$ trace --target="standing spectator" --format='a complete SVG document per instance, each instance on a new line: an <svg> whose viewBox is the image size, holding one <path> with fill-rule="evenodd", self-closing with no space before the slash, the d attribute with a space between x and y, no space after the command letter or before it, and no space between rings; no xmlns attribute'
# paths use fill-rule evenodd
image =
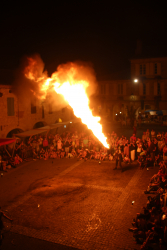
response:
<svg viewBox="0 0 167 250"><path fill-rule="evenodd" d="M136 136L133 132L133 134L130 138L131 141L136 141Z"/></svg>
<svg viewBox="0 0 167 250"><path fill-rule="evenodd" d="M154 161L155 160L155 156L156 146L152 140L150 147L150 155L152 160Z"/></svg>
<svg viewBox="0 0 167 250"><path fill-rule="evenodd" d="M166 143L163 149L163 160L166 161L167 161L167 145Z"/></svg>
<svg viewBox="0 0 167 250"><path fill-rule="evenodd" d="M124 155L127 155L129 158L129 147L127 143L126 142L124 149Z"/></svg>
<svg viewBox="0 0 167 250"><path fill-rule="evenodd" d="M43 141L43 139L41 135L40 135L38 139L40 150L42 149Z"/></svg>
<svg viewBox="0 0 167 250"><path fill-rule="evenodd" d="M146 132L143 132L142 139L143 141L147 139Z"/></svg>
<svg viewBox="0 0 167 250"><path fill-rule="evenodd" d="M36 151L38 157L39 155L40 149L40 145L38 140L36 143Z"/></svg>
<svg viewBox="0 0 167 250"><path fill-rule="evenodd" d="M139 156L142 152L142 143L139 141L137 144L137 156Z"/></svg>
<svg viewBox="0 0 167 250"><path fill-rule="evenodd" d="M151 139L153 140L156 136L156 134L154 130L152 128L151 133Z"/></svg>
<svg viewBox="0 0 167 250"><path fill-rule="evenodd" d="M115 155L116 162L116 166L115 166L114 170L117 169L118 164L119 162L119 165L123 173L122 164L122 160L123 162L121 151L117 149Z"/></svg>
<svg viewBox="0 0 167 250"><path fill-rule="evenodd" d="M146 134L146 138L150 138L150 134L149 129L147 129Z"/></svg>
<svg viewBox="0 0 167 250"><path fill-rule="evenodd" d="M70 151L71 144L69 139L67 137L64 144L65 148L66 156L68 156L68 154Z"/></svg>
<svg viewBox="0 0 167 250"><path fill-rule="evenodd" d="M134 140L131 144L130 149L130 157L131 161L134 161L136 157L136 145Z"/></svg>
<svg viewBox="0 0 167 250"><path fill-rule="evenodd" d="M44 150L48 149L48 141L46 135L43 141L43 146Z"/></svg>
<svg viewBox="0 0 167 250"><path fill-rule="evenodd" d="M57 148L56 149L57 145L57 136L55 135L53 139L53 143L55 151Z"/></svg>
<svg viewBox="0 0 167 250"><path fill-rule="evenodd" d="M61 150L62 148L62 142L60 137L57 142L57 151Z"/></svg>

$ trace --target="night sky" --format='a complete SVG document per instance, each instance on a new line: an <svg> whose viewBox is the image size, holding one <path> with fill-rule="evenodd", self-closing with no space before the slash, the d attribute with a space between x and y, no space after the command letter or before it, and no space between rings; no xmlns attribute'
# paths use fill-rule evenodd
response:
<svg viewBox="0 0 167 250"><path fill-rule="evenodd" d="M114 3L107 1L83 1L47 1L38 3L34 2L27 2L22 5L16 5L15 0L12 6L8 2L1 4L0 23L0 69L15 69L19 66L20 60L24 55L30 55L34 53L39 53L49 74L56 70L59 64L77 60L91 62L99 79L105 78L115 72L129 71L130 64L129 60L135 56L136 43L137 39L142 41L142 53L140 56L167 56L167 38L166 33L167 21L165 4L160 6L148 1L150 4L139 2L130 5L126 0L122 6L121 2Z"/></svg>

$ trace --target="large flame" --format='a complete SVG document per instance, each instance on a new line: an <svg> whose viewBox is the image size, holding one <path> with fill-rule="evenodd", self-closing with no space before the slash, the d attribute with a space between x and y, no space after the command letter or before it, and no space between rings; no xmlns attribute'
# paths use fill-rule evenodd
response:
<svg viewBox="0 0 167 250"><path fill-rule="evenodd" d="M107 138L105 136L102 131L102 126L99 122L101 118L93 116L92 111L89 107L89 99L86 91L90 84L87 80L82 80L82 76L78 76L78 71L76 65L73 63L70 64L70 67L67 67L66 70L62 69L60 65L57 71L52 74L51 78L48 78L45 73L39 75L36 69L36 61L31 58L28 58L29 64L25 69L24 73L27 78L39 83L40 85L40 89L43 94L42 95L43 99L47 95L47 91L53 89L57 93L63 96L65 100L72 108L76 117L81 118L82 123L86 124L88 128L92 130L93 133L106 148L110 148L107 142Z"/></svg>

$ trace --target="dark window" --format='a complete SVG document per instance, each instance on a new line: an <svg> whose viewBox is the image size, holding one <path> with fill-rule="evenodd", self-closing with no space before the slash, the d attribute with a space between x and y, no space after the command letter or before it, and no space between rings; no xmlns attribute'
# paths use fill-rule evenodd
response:
<svg viewBox="0 0 167 250"><path fill-rule="evenodd" d="M31 114L35 114L36 112L36 106L32 101L31 103Z"/></svg>
<svg viewBox="0 0 167 250"><path fill-rule="evenodd" d="M52 114L53 113L52 109L52 105L53 104L49 103L49 114Z"/></svg>
<svg viewBox="0 0 167 250"><path fill-rule="evenodd" d="M145 110L150 110L151 108L151 106L149 105L145 105Z"/></svg>
<svg viewBox="0 0 167 250"><path fill-rule="evenodd" d="M118 94L120 94L120 84L118 84Z"/></svg>
<svg viewBox="0 0 167 250"><path fill-rule="evenodd" d="M123 84L118 84L118 94L121 94L122 96L123 92Z"/></svg>
<svg viewBox="0 0 167 250"><path fill-rule="evenodd" d="M121 94L123 94L123 84L121 84Z"/></svg>
<svg viewBox="0 0 167 250"><path fill-rule="evenodd" d="M143 68L143 73L145 76L146 72L146 65L144 63Z"/></svg>
<svg viewBox="0 0 167 250"><path fill-rule="evenodd" d="M105 84L102 84L101 87L101 94L105 94Z"/></svg>
<svg viewBox="0 0 167 250"><path fill-rule="evenodd" d="M42 105L42 118L44 119L45 118L44 105L43 103Z"/></svg>
<svg viewBox="0 0 167 250"><path fill-rule="evenodd" d="M62 110L62 113L65 113L66 109L64 107Z"/></svg>
<svg viewBox="0 0 167 250"><path fill-rule="evenodd" d="M14 116L14 98L13 97L9 97L8 99L7 97L7 112L8 116Z"/></svg>
<svg viewBox="0 0 167 250"><path fill-rule="evenodd" d="M160 95L161 93L160 83L157 83L157 94Z"/></svg>
<svg viewBox="0 0 167 250"><path fill-rule="evenodd" d="M140 65L140 75L142 75L142 65Z"/></svg>
<svg viewBox="0 0 167 250"><path fill-rule="evenodd" d="M146 85L147 84L143 83L143 95L146 95Z"/></svg>
<svg viewBox="0 0 167 250"><path fill-rule="evenodd" d="M157 74L157 63L155 63L154 66L154 73Z"/></svg>

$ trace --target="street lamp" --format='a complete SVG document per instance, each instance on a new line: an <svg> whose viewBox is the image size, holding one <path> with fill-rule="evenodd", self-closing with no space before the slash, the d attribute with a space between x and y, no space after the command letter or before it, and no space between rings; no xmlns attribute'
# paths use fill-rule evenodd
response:
<svg viewBox="0 0 167 250"><path fill-rule="evenodd" d="M132 89L133 91L131 95L131 99L134 100L135 100L135 95L134 91L135 93L135 88L133 84ZM134 80L133 78L133 83L138 83L138 79L136 77Z"/></svg>

